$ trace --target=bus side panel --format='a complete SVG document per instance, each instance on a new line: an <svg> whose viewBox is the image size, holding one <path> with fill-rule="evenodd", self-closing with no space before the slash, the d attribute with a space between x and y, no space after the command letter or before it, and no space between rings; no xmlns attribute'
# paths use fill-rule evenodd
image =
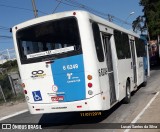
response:
<svg viewBox="0 0 160 132"><path fill-rule="evenodd" d="M126 95L126 84L127 78L128 78L132 79L129 81L132 82L133 76L133 70L131 68L131 59L121 59L123 60L118 60L118 71L119 85L119 101L123 99ZM133 90L131 87L131 91Z"/></svg>
<svg viewBox="0 0 160 132"><path fill-rule="evenodd" d="M143 57L138 57L137 60L137 69L138 75L137 82L138 80L137 84L138 86L142 83L144 82L144 73L145 75L144 70L144 64Z"/></svg>
<svg viewBox="0 0 160 132"><path fill-rule="evenodd" d="M78 56L74 56L60 59L54 61L54 62L51 66L52 73L54 82L54 85L56 85L58 89L57 94L58 95L64 96L64 98L63 102L67 102L79 100L83 100L87 97L84 96L86 95L85 90L85 78L84 71L83 56L81 55L76 55Z"/></svg>

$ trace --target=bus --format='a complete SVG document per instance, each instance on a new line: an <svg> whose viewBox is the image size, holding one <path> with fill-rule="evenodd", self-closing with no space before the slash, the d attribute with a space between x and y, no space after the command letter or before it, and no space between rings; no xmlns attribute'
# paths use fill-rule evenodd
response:
<svg viewBox="0 0 160 132"><path fill-rule="evenodd" d="M33 19L17 25L12 28L13 37L19 70L26 100L31 114L68 112L85 111L102 111L107 110L114 106L117 103L123 100L125 103L129 103L131 98L131 92L137 89L138 86L142 85L146 85L147 79L147 71L145 68L145 63L144 58L146 58L145 41L138 35L121 27L95 15L85 11L75 10L77 11L70 11L53 14Z"/></svg>

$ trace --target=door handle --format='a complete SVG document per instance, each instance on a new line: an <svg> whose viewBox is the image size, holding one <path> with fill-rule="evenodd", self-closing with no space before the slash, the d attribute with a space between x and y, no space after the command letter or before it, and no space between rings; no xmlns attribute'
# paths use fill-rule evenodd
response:
<svg viewBox="0 0 160 132"><path fill-rule="evenodd" d="M133 67L133 63L131 61L131 70Z"/></svg>

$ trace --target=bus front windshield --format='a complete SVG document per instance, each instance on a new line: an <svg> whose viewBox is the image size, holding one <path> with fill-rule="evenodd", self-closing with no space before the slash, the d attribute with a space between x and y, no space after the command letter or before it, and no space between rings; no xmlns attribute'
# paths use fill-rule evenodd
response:
<svg viewBox="0 0 160 132"><path fill-rule="evenodd" d="M66 18L55 20L45 22L30 26L19 30L16 35L17 39L18 47L20 55L21 61L21 63L39 62L45 59L50 58L55 56L59 58L62 57L75 54L79 54L81 50L81 46L78 25L77 21L75 17L69 17L67 18Z"/></svg>

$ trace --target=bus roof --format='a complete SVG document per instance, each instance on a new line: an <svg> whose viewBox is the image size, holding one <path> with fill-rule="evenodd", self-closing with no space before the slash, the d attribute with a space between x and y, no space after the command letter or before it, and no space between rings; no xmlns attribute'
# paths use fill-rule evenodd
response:
<svg viewBox="0 0 160 132"><path fill-rule="evenodd" d="M75 10L71 11L68 11L52 14L36 18L29 20L25 22L19 24L13 27L12 29L16 27L22 28L32 25L47 21L51 20L58 19L65 17L73 16L78 16L78 14L83 14L83 16L85 16L92 20L96 22L107 26L114 29L121 31L133 36L139 37L141 36L137 34L132 31L130 31L122 27L120 27L120 26L108 21L108 20L105 19L95 15L86 11L80 10ZM74 11L77 14L75 15L74 15Z"/></svg>

